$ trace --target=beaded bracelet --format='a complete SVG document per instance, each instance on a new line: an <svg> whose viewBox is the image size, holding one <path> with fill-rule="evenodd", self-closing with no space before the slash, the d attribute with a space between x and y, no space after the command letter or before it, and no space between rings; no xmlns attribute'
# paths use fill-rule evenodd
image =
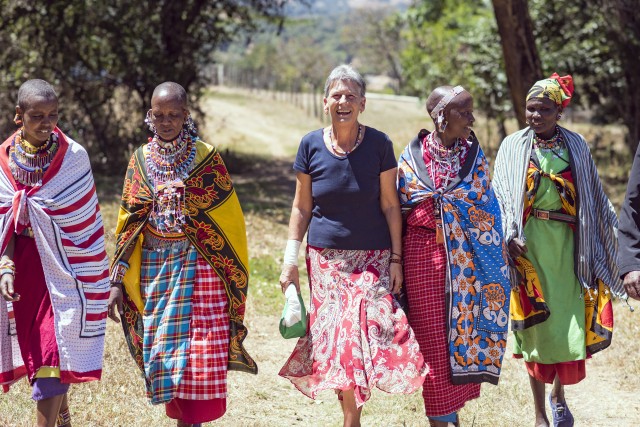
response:
<svg viewBox="0 0 640 427"><path fill-rule="evenodd" d="M11 259L4 255L0 261L0 277L5 274L8 274L15 275L15 264Z"/></svg>
<svg viewBox="0 0 640 427"><path fill-rule="evenodd" d="M129 268L129 264L125 261L119 260L113 267L110 276L110 282L115 285L119 285L123 284L123 280L126 273Z"/></svg>
<svg viewBox="0 0 640 427"><path fill-rule="evenodd" d="M390 259L390 263L404 264L402 263L404 262L400 259L392 259L394 258Z"/></svg>

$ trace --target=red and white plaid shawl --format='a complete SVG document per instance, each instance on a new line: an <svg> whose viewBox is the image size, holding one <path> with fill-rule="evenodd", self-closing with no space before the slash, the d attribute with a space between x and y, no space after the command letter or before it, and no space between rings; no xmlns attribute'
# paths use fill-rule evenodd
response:
<svg viewBox="0 0 640 427"><path fill-rule="evenodd" d="M59 150L44 177L42 186L18 191L9 167L7 150L14 136L6 140L0 147L0 248L4 251L12 233L21 231L28 222L31 226L42 264L54 313L55 331L60 357L61 382L80 382L99 379L101 375L109 291L108 260L104 246L104 231L88 155L82 146L67 137L56 127L60 145ZM0 382L5 388L24 375L24 368L18 345L11 304L0 301Z"/></svg>

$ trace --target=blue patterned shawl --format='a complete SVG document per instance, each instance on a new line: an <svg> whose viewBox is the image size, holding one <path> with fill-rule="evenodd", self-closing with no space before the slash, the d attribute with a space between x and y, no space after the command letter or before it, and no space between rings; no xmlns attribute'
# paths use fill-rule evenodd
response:
<svg viewBox="0 0 640 427"><path fill-rule="evenodd" d="M449 330L449 349L453 384L488 382L497 384L507 339L510 288L506 247L503 238L499 206L490 183L488 172L488 163L473 134L468 154L457 178L444 189L435 190L427 171L422 155L420 138L415 138L399 157L398 176L399 194L403 212L407 212L430 198L440 203L441 214L448 262L447 279Z"/></svg>

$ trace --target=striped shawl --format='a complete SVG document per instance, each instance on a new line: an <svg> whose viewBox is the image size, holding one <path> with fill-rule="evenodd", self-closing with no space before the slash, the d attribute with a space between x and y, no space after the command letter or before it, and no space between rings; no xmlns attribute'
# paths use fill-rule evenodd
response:
<svg viewBox="0 0 640 427"><path fill-rule="evenodd" d="M586 288L597 289L597 278L608 285L615 296L626 296L616 267L617 245L617 231L618 223L615 211L604 191L594 162L585 139L579 134L560 127L562 134L570 155L570 165L574 177L577 196L577 232L575 236L575 273L582 286ZM528 127L510 135L504 139L497 154L493 182L494 188L500 203L504 235L507 242L516 237L525 240L523 229L523 215L526 177L535 132Z"/></svg>
<svg viewBox="0 0 640 427"><path fill-rule="evenodd" d="M56 341L59 349L61 378L62 382L80 382L99 379L101 374L109 292L108 261L104 246L104 231L88 155L82 146L67 137L56 127L60 145L59 150L45 175L42 187L33 187L30 191L18 190L9 168L7 150L14 136L10 137L0 147L0 244L3 252L13 232L20 230L30 223L42 264L54 314ZM25 373L12 317L12 304L1 301L0 307L0 381L6 387Z"/></svg>

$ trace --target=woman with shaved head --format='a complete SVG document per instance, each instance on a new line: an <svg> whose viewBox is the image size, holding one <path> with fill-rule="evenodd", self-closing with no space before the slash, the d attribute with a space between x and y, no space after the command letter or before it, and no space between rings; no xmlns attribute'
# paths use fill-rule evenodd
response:
<svg viewBox="0 0 640 427"><path fill-rule="evenodd" d="M0 243L3 255L0 264L0 294L6 302L0 303L0 371L0 382L6 392L12 383L26 375L32 386L32 397L37 403L37 426L70 426L70 416L66 393L70 384L100 379L101 373L109 289L108 278L108 261L104 247L104 232L88 155L83 147L65 135L58 127L58 99L52 86L44 80L29 80L19 87L15 121L20 128L0 146Z"/></svg>
<svg viewBox="0 0 640 427"><path fill-rule="evenodd" d="M148 143L138 148L131 158L126 175L116 233L116 251L111 268L111 296L109 302L109 317L119 322L115 310L119 312L131 354L145 376L147 395L153 404L166 403L166 415L177 420L177 426L197 425L220 418L226 411L227 369L257 373L257 366L241 344L248 333L243 321L248 282L248 259L245 226L242 212L228 172L217 150L199 138L188 109L186 91L178 83L164 82L154 89L146 121L153 134Z"/></svg>
<svg viewBox="0 0 640 427"><path fill-rule="evenodd" d="M467 401L479 397L481 382L498 383L507 334L510 286L508 277L506 250L503 240L499 207L490 182L488 163L471 128L474 122L472 95L460 86L443 86L434 90L427 99L427 110L436 129L432 132L422 129L400 156L398 170L398 184L405 228L403 243L404 259L404 282L409 308L409 323L414 330L424 357L431 369L422 386L426 413L432 426L460 425L458 412Z"/></svg>

